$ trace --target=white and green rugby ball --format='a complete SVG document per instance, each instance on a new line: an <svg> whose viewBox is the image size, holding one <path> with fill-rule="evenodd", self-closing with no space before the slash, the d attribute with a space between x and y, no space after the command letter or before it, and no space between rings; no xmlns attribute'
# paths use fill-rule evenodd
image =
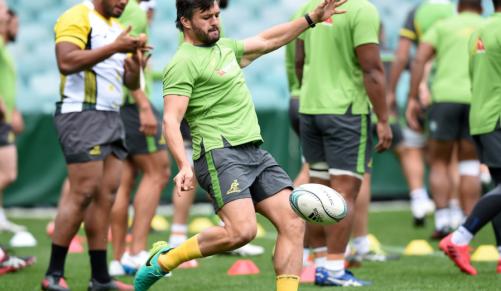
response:
<svg viewBox="0 0 501 291"><path fill-rule="evenodd" d="M324 225L335 224L344 218L348 212L347 204L343 196L333 189L329 187L319 184L304 184L293 190L289 198L290 203L292 208L298 216L311 223Z"/></svg>

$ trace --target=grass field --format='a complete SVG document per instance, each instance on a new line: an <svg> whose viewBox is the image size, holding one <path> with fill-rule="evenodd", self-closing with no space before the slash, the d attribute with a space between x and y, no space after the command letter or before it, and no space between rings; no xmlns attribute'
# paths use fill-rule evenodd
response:
<svg viewBox="0 0 501 291"><path fill-rule="evenodd" d="M352 270L359 278L373 281L373 285L363 290L501 290L501 275L495 275L496 263L473 263L479 269L479 275L475 277L464 276L445 257L437 251L432 255L423 257L403 257L399 260L383 263L364 263L362 267ZM268 232L265 237L256 239L255 243L265 246L267 251L263 256L252 258L261 271L260 275L246 276L228 276L225 271L239 258L227 256L216 256L199 261L200 267L196 269L174 271L172 276L157 283L151 290L198 291L202 290L221 291L263 291L274 290L274 277L271 260L271 253L275 235L271 226L263 219L259 220ZM36 255L38 260L35 265L16 273L0 276L0 290L39 290L39 283L42 278L48 262L50 242L45 232L46 220L16 220L16 222L27 225L40 242L36 248L11 250L19 255ZM426 229L417 230L411 227L411 218L408 212L399 211L397 212L379 212L370 214L370 231L380 240L384 247L394 250L401 250L413 239L427 239L431 232L431 218ZM66 276L72 290L85 290L90 276L88 258L85 254L70 254L66 264ZM473 245L486 244L494 244L494 237L490 226L484 229L476 238ZM167 238L167 233L151 233L150 242ZM300 289L304 291L323 290L330 289L303 284ZM11 235L0 234L0 242L6 243ZM124 282L132 282L132 277L123 277ZM433 248L437 250L437 243L431 242Z"/></svg>

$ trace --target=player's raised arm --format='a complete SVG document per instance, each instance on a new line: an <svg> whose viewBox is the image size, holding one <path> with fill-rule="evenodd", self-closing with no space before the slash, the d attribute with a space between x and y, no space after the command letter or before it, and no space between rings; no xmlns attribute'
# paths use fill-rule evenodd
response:
<svg viewBox="0 0 501 291"><path fill-rule="evenodd" d="M253 61L259 57L275 50L290 42L296 38L309 27L314 27L316 23L322 22L335 14L341 14L347 11L338 9L336 9L348 0L325 0L314 10L306 14L305 17L275 26L253 37L244 40L244 54L240 62L240 66L244 67L248 65Z"/></svg>

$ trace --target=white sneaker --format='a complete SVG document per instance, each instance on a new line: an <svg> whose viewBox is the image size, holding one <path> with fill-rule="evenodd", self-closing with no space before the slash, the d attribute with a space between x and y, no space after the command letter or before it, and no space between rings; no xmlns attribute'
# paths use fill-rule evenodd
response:
<svg viewBox="0 0 501 291"><path fill-rule="evenodd" d="M6 221L0 221L0 231L6 231L14 233L15 233L27 230L26 229L26 227L21 225L16 224L8 220L4 220Z"/></svg>
<svg viewBox="0 0 501 291"><path fill-rule="evenodd" d="M428 214L430 214L434 212L435 207L433 202L431 199L427 198L428 199L411 199L411 211L413 215L413 217L418 218L422 218Z"/></svg>
<svg viewBox="0 0 501 291"><path fill-rule="evenodd" d="M248 244L245 245L239 248L229 252L229 253L233 255L244 256L256 256L260 255L264 253L264 248L260 246L248 243Z"/></svg>
<svg viewBox="0 0 501 291"><path fill-rule="evenodd" d="M132 256L128 253L130 252L125 252L120 261L124 270L126 274L130 275L134 275L136 273L140 266L145 264L149 257L149 253L147 251L143 250L136 255Z"/></svg>
<svg viewBox="0 0 501 291"><path fill-rule="evenodd" d="M113 277L126 275L126 273L121 263L117 260L114 260L110 262L108 270L109 271L109 275Z"/></svg>

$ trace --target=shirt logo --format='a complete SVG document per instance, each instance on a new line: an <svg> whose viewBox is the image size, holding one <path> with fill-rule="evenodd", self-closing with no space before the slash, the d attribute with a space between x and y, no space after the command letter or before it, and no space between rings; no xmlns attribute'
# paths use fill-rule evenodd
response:
<svg viewBox="0 0 501 291"><path fill-rule="evenodd" d="M478 54L483 53L485 53L485 47L483 42L482 39L478 38L477 41L476 47L476 51Z"/></svg>
<svg viewBox="0 0 501 291"><path fill-rule="evenodd" d="M97 145L93 147L89 152L89 154L93 156L97 156L101 155L101 150L99 145Z"/></svg>
<svg viewBox="0 0 501 291"><path fill-rule="evenodd" d="M223 68L216 70L216 73L221 77L225 76L228 73L230 73L239 68L239 66L236 60L232 60L232 61L223 67Z"/></svg>
<svg viewBox="0 0 501 291"><path fill-rule="evenodd" d="M238 193L242 191L240 190L238 180L234 180L231 185L229 190L228 190L226 194L228 195L234 193Z"/></svg>

